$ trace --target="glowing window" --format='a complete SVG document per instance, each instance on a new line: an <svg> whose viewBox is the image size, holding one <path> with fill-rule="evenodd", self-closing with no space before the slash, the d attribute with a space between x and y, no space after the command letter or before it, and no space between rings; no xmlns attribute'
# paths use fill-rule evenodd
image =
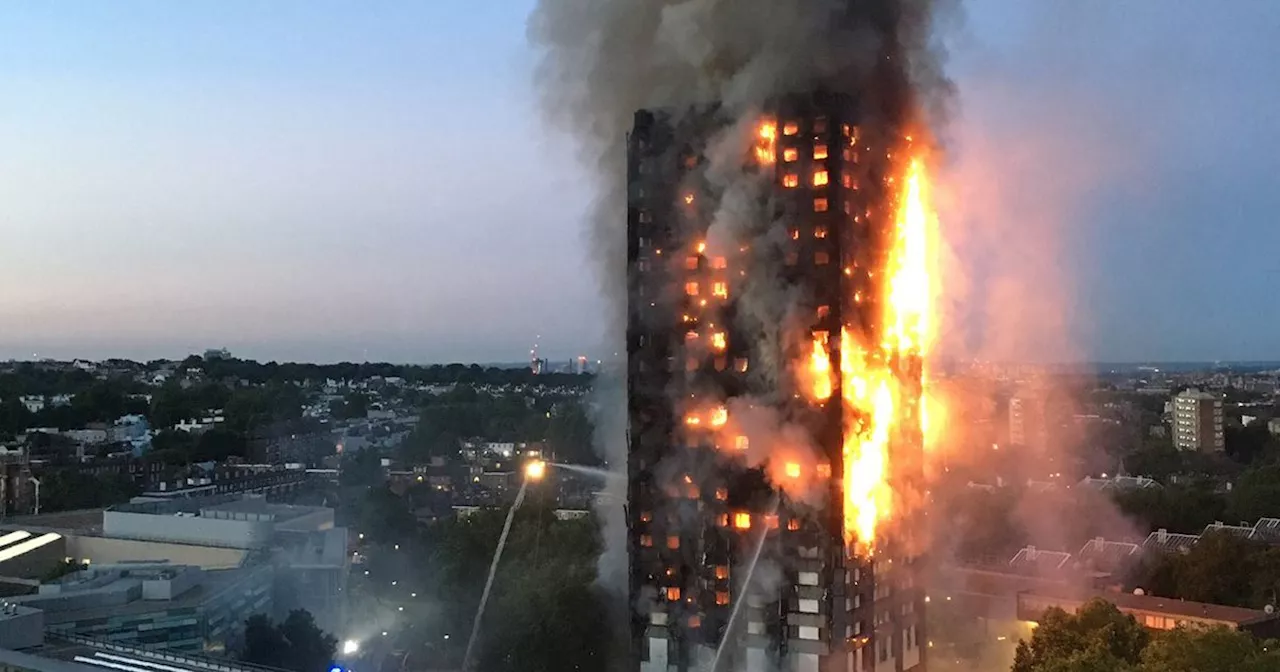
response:
<svg viewBox="0 0 1280 672"><path fill-rule="evenodd" d="M792 240L799 240L800 236L800 232L798 227L789 227L789 235Z"/></svg>
<svg viewBox="0 0 1280 672"><path fill-rule="evenodd" d="M827 236L827 228L823 226L818 226L814 228L814 238L819 239L825 239Z"/></svg>
<svg viewBox="0 0 1280 672"><path fill-rule="evenodd" d="M717 269L721 270L727 268L727 260L723 257L715 257L712 261L711 265L713 269Z"/></svg>
<svg viewBox="0 0 1280 672"><path fill-rule="evenodd" d="M700 616L695 614L696 615L691 615L688 619L688 626L691 628L698 628L701 624L701 620Z"/></svg>
<svg viewBox="0 0 1280 672"><path fill-rule="evenodd" d="M720 527L728 527L728 514L720 514L717 519L717 525Z"/></svg>
<svg viewBox="0 0 1280 672"><path fill-rule="evenodd" d="M716 489L715 495L717 500L727 500L728 493L726 488L721 487Z"/></svg>
<svg viewBox="0 0 1280 672"><path fill-rule="evenodd" d="M692 168L697 166L698 162L698 157L695 155L689 155L684 158L684 164L686 168Z"/></svg>
<svg viewBox="0 0 1280 672"><path fill-rule="evenodd" d="M720 298L727 298L728 291L727 290L727 283L723 281L718 281L713 283L713 288L712 292L713 296Z"/></svg>
<svg viewBox="0 0 1280 672"><path fill-rule="evenodd" d="M765 524L768 529L777 529L779 526L779 516L775 514L765 515Z"/></svg>
<svg viewBox="0 0 1280 672"><path fill-rule="evenodd" d="M640 515L641 522L650 522L652 519L652 513L648 511L643 511Z"/></svg>
<svg viewBox="0 0 1280 672"><path fill-rule="evenodd" d="M816 472L820 477L825 478L831 478L831 465L826 463L819 463L816 468Z"/></svg>
<svg viewBox="0 0 1280 672"><path fill-rule="evenodd" d="M666 594L668 601L677 601L680 599L681 591L679 587L668 587L666 590Z"/></svg>
<svg viewBox="0 0 1280 672"><path fill-rule="evenodd" d="M815 198L813 202L813 208L815 212L824 212L828 211L829 205L828 199L824 198Z"/></svg>
<svg viewBox="0 0 1280 672"><path fill-rule="evenodd" d="M816 171L813 176L813 186L817 187L820 186L825 186L829 184L829 173L825 169L820 171Z"/></svg>
<svg viewBox="0 0 1280 672"><path fill-rule="evenodd" d="M785 148L783 151L783 158L785 162L793 162L798 160L798 150L795 148Z"/></svg>
<svg viewBox="0 0 1280 672"><path fill-rule="evenodd" d="M672 535L667 537L667 548L673 550L680 548L680 540L678 536Z"/></svg>
<svg viewBox="0 0 1280 672"><path fill-rule="evenodd" d="M735 369L741 372L745 373L748 369L748 360L745 358L739 358L735 360ZM745 448L745 438L744 436L743 448Z"/></svg>
<svg viewBox="0 0 1280 672"><path fill-rule="evenodd" d="M727 345L727 338L724 332L717 332L712 335L711 343L713 348L718 351L722 351L726 349Z"/></svg>
<svg viewBox="0 0 1280 672"><path fill-rule="evenodd" d="M793 531L798 531L801 526L800 520L793 518L788 521L788 530Z"/></svg>
<svg viewBox="0 0 1280 672"><path fill-rule="evenodd" d="M653 543L652 537L649 535L640 535L640 545L643 547L652 547Z"/></svg>
<svg viewBox="0 0 1280 672"><path fill-rule="evenodd" d="M685 264L685 268L688 270L695 270L698 268L699 260L697 256L690 256L686 257Z"/></svg>
<svg viewBox="0 0 1280 672"><path fill-rule="evenodd" d="M730 597L729 593L724 591L716 592L716 604L719 606L727 606L730 602Z"/></svg>
<svg viewBox="0 0 1280 672"><path fill-rule="evenodd" d="M751 526L751 515L746 512L739 512L734 514L734 527L738 529L749 529Z"/></svg>
<svg viewBox="0 0 1280 672"><path fill-rule="evenodd" d="M817 308L817 319L823 319L829 316L830 312L830 305L822 305Z"/></svg>
<svg viewBox="0 0 1280 672"><path fill-rule="evenodd" d="M688 331L685 337L687 341L698 340L699 336L698 332L694 331Z"/></svg>
<svg viewBox="0 0 1280 672"><path fill-rule="evenodd" d="M814 261L815 265L825 265L829 263L829 254L824 251L817 251L814 256Z"/></svg>
<svg viewBox="0 0 1280 672"><path fill-rule="evenodd" d="M828 146L825 144L818 144L814 146L813 157L816 160L820 160L828 158Z"/></svg>
<svg viewBox="0 0 1280 672"><path fill-rule="evenodd" d="M783 186L787 188L794 188L798 186L799 182L798 175L794 174L788 174L783 176Z"/></svg>
<svg viewBox="0 0 1280 672"><path fill-rule="evenodd" d="M783 130L783 134L789 136L795 135L799 132L799 128L798 123L793 121L789 121L784 124Z"/></svg>
<svg viewBox="0 0 1280 672"><path fill-rule="evenodd" d="M697 296L699 292L699 286L697 282L687 282L685 285L685 291L688 296Z"/></svg>
<svg viewBox="0 0 1280 672"><path fill-rule="evenodd" d="M715 568L715 578L718 580L726 580L729 575L729 567L725 565L717 565Z"/></svg>
<svg viewBox="0 0 1280 672"><path fill-rule="evenodd" d="M841 177L842 186L846 188L851 188L853 183L852 179L852 175L846 173Z"/></svg>

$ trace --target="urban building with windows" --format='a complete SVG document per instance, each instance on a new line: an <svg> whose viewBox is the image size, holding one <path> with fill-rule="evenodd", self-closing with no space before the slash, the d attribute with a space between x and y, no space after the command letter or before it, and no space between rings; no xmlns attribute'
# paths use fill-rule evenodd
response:
<svg viewBox="0 0 1280 672"><path fill-rule="evenodd" d="M1222 396L1191 388L1173 396L1171 421L1174 446L1180 450L1207 452L1219 452L1225 450L1223 404Z"/></svg>

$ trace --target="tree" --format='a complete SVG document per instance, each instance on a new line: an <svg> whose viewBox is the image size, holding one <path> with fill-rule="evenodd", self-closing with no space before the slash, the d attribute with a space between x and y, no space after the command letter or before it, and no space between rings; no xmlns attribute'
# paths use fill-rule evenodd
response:
<svg viewBox="0 0 1280 672"><path fill-rule="evenodd" d="M582 405L578 403L567 403L551 412L546 432L548 447L557 461L596 466L600 464L600 458L592 448L594 429L591 421Z"/></svg>
<svg viewBox="0 0 1280 672"><path fill-rule="evenodd" d="M1063 672L1078 670L1109 672L1127 670L1137 663L1150 638L1148 632L1130 616L1124 615L1112 604L1100 599L1095 599L1084 605L1076 614L1069 614L1058 608L1050 608L1042 618L1030 641L1019 641L1012 672Z"/></svg>
<svg viewBox="0 0 1280 672"><path fill-rule="evenodd" d="M410 537L415 532L417 521L404 498L399 496L386 486L371 488L361 503L359 512L362 530L367 530L367 535L371 541L382 543L395 543Z"/></svg>
<svg viewBox="0 0 1280 672"><path fill-rule="evenodd" d="M1270 465L1245 472L1237 481L1228 498L1228 509L1232 520L1255 520L1259 518L1280 515L1280 465Z"/></svg>
<svg viewBox="0 0 1280 672"><path fill-rule="evenodd" d="M332 662L337 643L335 638L319 629L310 613L302 609L291 610L284 622L276 626L268 616L259 614L250 617L245 623L244 646L240 659L245 662L282 668L296 672L319 672L326 669Z"/></svg>
<svg viewBox="0 0 1280 672"><path fill-rule="evenodd" d="M283 636L266 614L255 614L246 620L244 632L244 647L239 660L255 664L276 667L283 667L287 644Z"/></svg>
<svg viewBox="0 0 1280 672"><path fill-rule="evenodd" d="M1223 628L1195 629L1180 628L1157 635L1143 652L1139 672L1260 672L1280 669L1280 653L1277 649L1277 642L1260 641L1247 633Z"/></svg>
<svg viewBox="0 0 1280 672"><path fill-rule="evenodd" d="M311 613L302 609L295 609L290 612L279 629L287 644L287 654L284 667L297 672L318 672L325 669L332 662L337 643L335 638L319 629Z"/></svg>

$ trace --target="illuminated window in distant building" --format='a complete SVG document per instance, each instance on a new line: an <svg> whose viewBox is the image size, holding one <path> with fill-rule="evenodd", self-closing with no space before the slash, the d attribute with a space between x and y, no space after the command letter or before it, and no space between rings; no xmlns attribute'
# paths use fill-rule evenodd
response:
<svg viewBox="0 0 1280 672"><path fill-rule="evenodd" d="M652 547L653 543L652 537L646 534L640 536L640 545L643 547Z"/></svg>
<svg viewBox="0 0 1280 672"><path fill-rule="evenodd" d="M730 604L730 596L728 592L721 591L716 593L716 604L720 606L724 606Z"/></svg>
<svg viewBox="0 0 1280 672"><path fill-rule="evenodd" d="M697 282L687 282L685 285L685 291L688 296L697 296L699 292L699 286Z"/></svg>

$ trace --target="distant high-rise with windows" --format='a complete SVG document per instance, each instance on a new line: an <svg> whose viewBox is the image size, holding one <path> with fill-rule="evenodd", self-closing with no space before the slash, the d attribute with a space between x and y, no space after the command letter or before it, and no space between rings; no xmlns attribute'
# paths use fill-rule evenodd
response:
<svg viewBox="0 0 1280 672"><path fill-rule="evenodd" d="M1174 396L1172 407L1172 431L1174 446L1180 450L1211 452L1223 451L1225 447L1223 423L1223 400L1221 396L1199 390L1195 388L1190 388Z"/></svg>

